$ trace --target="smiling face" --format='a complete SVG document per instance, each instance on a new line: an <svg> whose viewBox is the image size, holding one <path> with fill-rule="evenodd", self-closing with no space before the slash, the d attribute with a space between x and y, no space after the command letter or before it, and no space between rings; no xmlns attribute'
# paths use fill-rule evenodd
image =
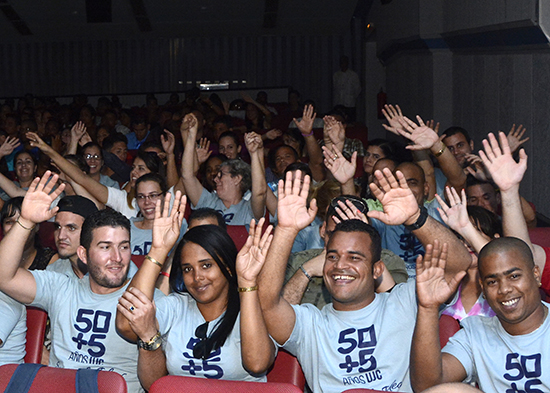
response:
<svg viewBox="0 0 550 393"><path fill-rule="evenodd" d="M348 311L361 309L371 303L375 298L374 282L383 272L382 261L372 261L371 244L371 237L365 232L346 232L338 231L332 235L327 245L327 253L323 273L324 281L332 297L334 308L343 311Z"/></svg>
<svg viewBox="0 0 550 393"><path fill-rule="evenodd" d="M467 142L466 137L460 132L445 138L443 141L449 150L453 155L459 164L463 167L467 165L465 154L471 154L473 149L473 141Z"/></svg>
<svg viewBox="0 0 550 393"><path fill-rule="evenodd" d="M155 216L156 203L160 198L161 202L161 210L163 206L163 202L162 204L164 194L163 194L160 186L157 182L153 181L141 181L136 189L136 197L138 206L143 216L147 220L153 220Z"/></svg>
<svg viewBox="0 0 550 393"><path fill-rule="evenodd" d="M211 157L206 163L206 170L205 168L206 181L213 191L216 187L215 179L218 174L220 170L220 166L223 161L218 157Z"/></svg>
<svg viewBox="0 0 550 393"><path fill-rule="evenodd" d="M22 153L17 156L14 164L15 170L16 175L20 182L27 182L33 179L34 174L36 169L36 166L30 154L26 153Z"/></svg>
<svg viewBox="0 0 550 393"><path fill-rule="evenodd" d="M133 188L134 184L135 186L135 181L140 177L146 174L151 172L151 171L146 165L144 161L138 157L136 157L132 165L132 170L130 176L130 182Z"/></svg>
<svg viewBox="0 0 550 393"><path fill-rule="evenodd" d="M229 284L218 265L209 253L200 246L191 242L187 242L183 247L181 255L181 262L183 278L184 283L190 295L201 305L218 305L224 308L227 304Z"/></svg>
<svg viewBox="0 0 550 393"><path fill-rule="evenodd" d="M540 274L538 266L534 266L532 261L528 261L522 253L514 249L508 249L498 252L494 252L480 257L479 266L480 281L483 288L483 293L489 304L496 314L506 331L512 334L525 334L536 329L540 326L540 317L544 315L538 286L540 282Z"/></svg>
<svg viewBox="0 0 550 393"><path fill-rule="evenodd" d="M90 287L94 293L103 294L111 293L121 288L126 281L131 254L130 245L130 234L125 228L106 226L95 228L92 233L92 240L88 251L82 245L77 249L78 257L87 265L90 278Z"/></svg>
<svg viewBox="0 0 550 393"><path fill-rule="evenodd" d="M86 162L90 169L89 170L90 175L98 174L101 170L103 163L102 155L100 149L96 146L90 146L84 150L83 155Z"/></svg>
<svg viewBox="0 0 550 393"><path fill-rule="evenodd" d="M219 140L219 153L225 155L229 159L234 159L238 158L238 156L241 150L241 146L236 144L234 138L228 136L224 137Z"/></svg>

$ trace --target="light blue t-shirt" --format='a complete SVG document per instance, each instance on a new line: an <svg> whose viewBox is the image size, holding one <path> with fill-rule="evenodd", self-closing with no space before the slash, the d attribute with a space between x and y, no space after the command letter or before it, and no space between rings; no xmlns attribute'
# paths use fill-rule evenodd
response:
<svg viewBox="0 0 550 393"><path fill-rule="evenodd" d="M550 392L550 318L547 317L541 326L533 332L523 335L511 335L505 331L497 317L490 317L472 316L461 321L462 329L452 337L442 351L450 354L460 361L468 376L467 380L477 382L481 390L486 393L523 392ZM543 302L546 307L550 305Z"/></svg>
<svg viewBox="0 0 550 393"><path fill-rule="evenodd" d="M0 291L0 339L3 343L0 346L0 365L15 363L23 363L24 357L26 353L25 349L26 339L26 310L25 306Z"/></svg>
<svg viewBox="0 0 550 393"><path fill-rule="evenodd" d="M332 303L327 305L321 311L311 304L293 305L296 316L296 321L292 334L283 347L297 357L305 375L308 385L315 393L326 392L340 392L355 388L361 388L388 391L411 392L409 377L409 357L417 310L414 280L395 286L391 293L376 294L374 301L364 308L354 311L336 311Z"/></svg>
<svg viewBox="0 0 550 393"><path fill-rule="evenodd" d="M220 212L224 218L227 225L249 225L254 216L252 209L250 198L251 196L250 192L246 193L238 204L227 207L224 204L215 192L210 192L203 188L201 196L196 206L192 206L193 209L204 208L211 208Z"/></svg>
<svg viewBox="0 0 550 393"><path fill-rule="evenodd" d="M135 217L130 219L131 227L131 249L133 255L146 255L149 253L152 243L152 229L141 229L136 226L135 223L144 219L141 217L137 218ZM187 222L184 218L180 230L180 234L178 239L174 247L175 248L187 230L188 226Z"/></svg>

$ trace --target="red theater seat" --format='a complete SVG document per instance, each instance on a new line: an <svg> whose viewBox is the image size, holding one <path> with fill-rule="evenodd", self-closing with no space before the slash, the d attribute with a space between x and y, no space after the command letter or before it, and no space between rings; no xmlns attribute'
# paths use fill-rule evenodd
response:
<svg viewBox="0 0 550 393"><path fill-rule="evenodd" d="M42 349L47 322L47 313L43 310L35 307L27 306L27 317L26 348L26 354L24 360L25 363L41 363L42 355Z"/></svg>
<svg viewBox="0 0 550 393"><path fill-rule="evenodd" d="M237 381L219 380L169 375L161 378L154 382L148 393L221 393L219 392L229 393L304 393L299 388L291 384L282 383L262 382L249 382Z"/></svg>

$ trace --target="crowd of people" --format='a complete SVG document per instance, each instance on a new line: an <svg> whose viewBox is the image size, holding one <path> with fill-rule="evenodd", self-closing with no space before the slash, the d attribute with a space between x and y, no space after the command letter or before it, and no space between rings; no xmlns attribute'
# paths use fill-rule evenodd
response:
<svg viewBox="0 0 550 393"><path fill-rule="evenodd" d="M78 95L70 106L28 95L16 104L8 99L0 110L0 199L3 236L0 248L0 364L24 362L25 304L45 309L50 319L42 363L65 368L97 368L122 374L130 392L147 391L156 380L168 374L217 379L264 381L280 347L297 357L312 392L341 392L355 387L400 392L473 391L475 385L485 392L540 392L550 389L550 377L543 375L550 349L548 307L540 295L550 292L550 250L531 243L528 229L537 225L535 207L518 193L527 165L525 128L513 125L509 133L488 134L478 155L468 131L455 125L440 133L440 123L405 116L399 106L385 105L385 129L397 137L369 141L347 117L346 108L336 107L322 117L312 101L301 102L299 92L289 91L288 103L269 103L266 92L225 103L215 94L205 97L192 88L182 101L175 92L163 106L150 94L143 108L123 108L116 96L99 98L96 109ZM442 350L439 343L438 322L443 313L459 320L462 327ZM55 250L41 245L38 227L49 220L54 224ZM250 236L239 250L227 230L232 226L246 226ZM143 263L138 267L131 260L132 255L142 255Z"/></svg>

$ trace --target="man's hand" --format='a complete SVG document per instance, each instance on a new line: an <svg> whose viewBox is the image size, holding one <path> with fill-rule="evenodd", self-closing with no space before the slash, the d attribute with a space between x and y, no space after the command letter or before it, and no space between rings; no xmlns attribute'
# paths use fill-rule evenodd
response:
<svg viewBox="0 0 550 393"><path fill-rule="evenodd" d="M356 169L357 151L354 152L351 157L351 161L348 161L343 155L341 151L338 151L335 145L331 145L331 152L326 146L322 146L323 154L325 158L324 161L325 166L329 169L336 180L342 184L347 182L352 179L355 174Z"/></svg>
<svg viewBox="0 0 550 393"><path fill-rule="evenodd" d="M250 154L256 153L259 150L263 149L263 143L262 139L260 135L254 132L250 132L246 134L245 135L245 145Z"/></svg>
<svg viewBox="0 0 550 393"><path fill-rule="evenodd" d="M416 278L417 294L419 306L429 309L436 309L451 297L456 291L460 282L467 272L465 271L458 272L448 283L445 279L445 267L447 256L447 246L446 242L441 249L439 243L436 239L434 245L428 244L426 250L424 257L418 256L416 264L417 277Z"/></svg>
<svg viewBox="0 0 550 393"><path fill-rule="evenodd" d="M309 209L307 206L307 200L310 184L310 177L305 175L302 186L301 179L303 175L301 171L287 172L285 181L280 180L278 186L279 195L278 196L278 206L277 210L278 220L278 228L286 228L296 230L297 232L307 227L314 219L317 212L316 200L312 198Z"/></svg>
<svg viewBox="0 0 550 393"><path fill-rule="evenodd" d="M167 254L172 248L176 242L179 236L186 205L186 197L182 195L180 191L177 191L175 197L173 206L170 213L170 204L171 194L167 193L165 197L163 210L161 207L161 199L157 201L153 226L153 231L152 248L161 250Z"/></svg>
<svg viewBox="0 0 550 393"><path fill-rule="evenodd" d="M501 191L507 191L515 187L519 188L519 185L523 177L527 167L527 156L523 148L519 153L519 162L515 163L506 136L503 132L499 132L500 143L502 148L499 145L495 137L491 132L488 136L489 141L483 139L483 145L486 152L480 151L479 153L487 170L495 183Z"/></svg>
<svg viewBox="0 0 550 393"><path fill-rule="evenodd" d="M257 225L254 219L251 220L250 225L249 235L245 244L239 252L236 261L236 267L239 287L252 287L257 285L257 278L264 264L273 236L271 233L273 228L271 224L267 229L263 235L261 233L265 218L261 218Z"/></svg>
<svg viewBox="0 0 550 393"><path fill-rule="evenodd" d="M304 108L302 117L299 121L295 118L293 119L298 128L302 134L302 135L306 136L310 134L313 128L313 123L316 116L312 105L306 105Z"/></svg>
<svg viewBox="0 0 550 393"><path fill-rule="evenodd" d="M441 139L434 130L425 125L421 117L417 115L418 125L406 117L404 117L400 120L403 130L398 130L399 134L413 142L413 144L406 146L406 149L413 150L423 150L430 149Z"/></svg>
<svg viewBox="0 0 550 393"><path fill-rule="evenodd" d="M53 187L57 184L58 178L57 174L52 175L52 171L46 171L42 178L35 178L29 187L22 204L20 218L26 227L31 227L36 224L49 220L57 213L58 207L50 208L52 203L61 193L65 189L65 184L61 184L53 191Z"/></svg>
<svg viewBox="0 0 550 393"><path fill-rule="evenodd" d="M210 141L206 138L201 138L197 147L196 148L196 152L199 165L207 161L210 156L212 152L210 149Z"/></svg>
<svg viewBox="0 0 550 393"><path fill-rule="evenodd" d="M526 131L522 124L517 127L517 131L514 123L508 134L507 138L511 152L514 153L523 143L527 142L530 138L521 139Z"/></svg>
<svg viewBox="0 0 550 393"><path fill-rule="evenodd" d="M20 146L20 141L18 138L12 137L7 137L5 141L0 147L0 158L3 157L10 155L13 151L13 150L19 146Z"/></svg>
<svg viewBox="0 0 550 393"><path fill-rule="evenodd" d="M403 115L399 105L394 106L390 104L391 105L386 105L382 108L382 112L388 122L389 126L385 124L382 124L385 129L397 135L401 135L400 132L404 132L405 130L402 125Z"/></svg>
<svg viewBox="0 0 550 393"><path fill-rule="evenodd" d="M466 154L465 157L469 165L465 169L469 174L473 176L477 179L483 181L488 181L492 178L487 172L480 157L474 154Z"/></svg>
<svg viewBox="0 0 550 393"><path fill-rule="evenodd" d="M388 168L384 168L382 172L378 170L373 173L380 183L379 187L375 184L371 182L370 187L373 194L383 205L384 212L374 211L368 211L368 217L377 219L388 225L414 224L420 215L420 210L418 204L401 171L396 171L397 180Z"/></svg>
<svg viewBox="0 0 550 393"><path fill-rule="evenodd" d="M274 140L279 137L283 134L281 130L277 129L271 129L264 134L265 139Z"/></svg>

